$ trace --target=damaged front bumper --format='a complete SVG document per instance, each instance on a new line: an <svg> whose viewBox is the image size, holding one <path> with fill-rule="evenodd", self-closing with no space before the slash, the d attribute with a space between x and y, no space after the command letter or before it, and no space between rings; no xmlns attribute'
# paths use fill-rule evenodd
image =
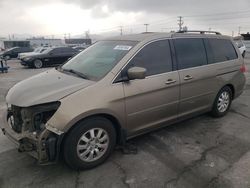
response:
<svg viewBox="0 0 250 188"><path fill-rule="evenodd" d="M0 127L4 135L5 135L17 145L19 153L20 152L26 152L32 156L37 159L39 164L47 164L55 162L59 159L60 147L63 136L63 134L58 135L51 131L46 128L38 134L35 132L23 131L25 132L18 133L12 129L12 128L8 121L8 114L9 112L7 108L4 108L4 109L0 111L0 121L1 119Z"/></svg>

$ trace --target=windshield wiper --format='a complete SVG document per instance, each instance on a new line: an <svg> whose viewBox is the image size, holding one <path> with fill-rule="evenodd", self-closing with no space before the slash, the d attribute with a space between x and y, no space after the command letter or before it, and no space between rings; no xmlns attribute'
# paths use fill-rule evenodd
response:
<svg viewBox="0 0 250 188"><path fill-rule="evenodd" d="M88 79L89 81L89 78L87 76L80 72L76 71L72 69L61 69L62 71L69 72L78 76L79 77L83 78L84 79Z"/></svg>

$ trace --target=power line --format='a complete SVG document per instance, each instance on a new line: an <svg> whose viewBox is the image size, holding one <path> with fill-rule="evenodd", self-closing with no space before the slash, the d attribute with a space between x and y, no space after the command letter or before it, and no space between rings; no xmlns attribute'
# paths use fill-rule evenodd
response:
<svg viewBox="0 0 250 188"><path fill-rule="evenodd" d="M249 13L250 11L250 10L244 10L242 11L235 11L229 12L217 13L209 14L205 14L201 15L203 14L191 15L185 15L185 17L188 17L186 18L191 17L205 17L214 16L225 15L240 14Z"/></svg>

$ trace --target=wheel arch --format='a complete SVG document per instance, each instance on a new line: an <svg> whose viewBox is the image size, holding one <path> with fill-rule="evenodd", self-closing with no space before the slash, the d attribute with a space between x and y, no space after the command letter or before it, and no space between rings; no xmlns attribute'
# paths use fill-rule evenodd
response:
<svg viewBox="0 0 250 188"><path fill-rule="evenodd" d="M67 130L63 137L61 146L63 146L64 141L67 136L75 127L79 126L79 123L91 118L100 117L102 117L108 119L112 123L117 135L116 140L116 144L119 144L123 142L126 138L126 134L124 129L122 129L121 123L119 121L116 117L110 114L106 113L96 113L98 114L93 114L82 118L77 121L70 127Z"/></svg>
<svg viewBox="0 0 250 188"><path fill-rule="evenodd" d="M221 88L228 87L231 89L232 93L232 101L235 97L235 86L234 88L233 84L227 84Z"/></svg>

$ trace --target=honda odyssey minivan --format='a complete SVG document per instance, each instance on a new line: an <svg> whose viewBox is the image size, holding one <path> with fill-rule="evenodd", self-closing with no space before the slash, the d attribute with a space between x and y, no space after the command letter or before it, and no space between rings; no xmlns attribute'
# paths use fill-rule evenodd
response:
<svg viewBox="0 0 250 188"><path fill-rule="evenodd" d="M124 145L126 140L136 136L183 120L209 111L215 117L223 117L228 111L232 101L242 93L245 83L245 68L242 56L230 37L224 36L216 32L192 31L194 32L160 33L147 33L115 37L97 42L61 66L36 75L18 83L8 91L6 98L7 106L1 121L3 133L16 143L20 152L27 152L39 160L40 165L58 161L59 156L63 156L67 164L75 169L85 169L94 167L104 162L117 144Z"/></svg>

